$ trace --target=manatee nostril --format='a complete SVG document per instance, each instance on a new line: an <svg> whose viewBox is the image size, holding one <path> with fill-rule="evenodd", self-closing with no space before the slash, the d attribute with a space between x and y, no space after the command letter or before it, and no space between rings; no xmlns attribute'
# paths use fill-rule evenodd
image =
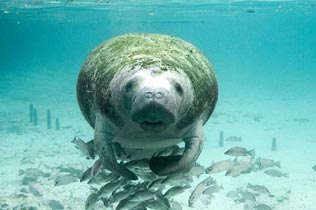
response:
<svg viewBox="0 0 316 210"><path fill-rule="evenodd" d="M152 98L153 94L151 91L149 91L145 93L145 97L148 98Z"/></svg>
<svg viewBox="0 0 316 210"><path fill-rule="evenodd" d="M158 92L154 95L156 96L154 97L159 99L163 97L163 94L160 92Z"/></svg>

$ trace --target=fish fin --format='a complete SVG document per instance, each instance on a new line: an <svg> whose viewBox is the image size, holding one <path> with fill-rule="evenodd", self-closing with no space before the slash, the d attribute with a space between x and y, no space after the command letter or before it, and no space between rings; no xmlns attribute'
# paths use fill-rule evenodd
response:
<svg viewBox="0 0 316 210"><path fill-rule="evenodd" d="M77 139L75 136L74 138L71 142L71 143L75 143L75 142Z"/></svg>
<svg viewBox="0 0 316 210"><path fill-rule="evenodd" d="M281 161L278 161L273 164L279 168L281 168Z"/></svg>
<svg viewBox="0 0 316 210"><path fill-rule="evenodd" d="M250 156L250 157L254 159L255 157L255 149L251 149L253 150L249 150L248 153Z"/></svg>
<svg viewBox="0 0 316 210"><path fill-rule="evenodd" d="M234 165L239 165L238 158L239 157L235 157L233 161Z"/></svg>
<svg viewBox="0 0 316 210"><path fill-rule="evenodd" d="M25 172L23 169L19 169L19 174L18 175L20 176L26 173Z"/></svg>

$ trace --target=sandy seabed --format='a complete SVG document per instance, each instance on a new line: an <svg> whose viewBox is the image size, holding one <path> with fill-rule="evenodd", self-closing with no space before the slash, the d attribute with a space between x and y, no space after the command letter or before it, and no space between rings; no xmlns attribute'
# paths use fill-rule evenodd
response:
<svg viewBox="0 0 316 210"><path fill-rule="evenodd" d="M199 179L195 178L191 188L174 198L182 205L182 209L233 210L244 209L246 204L242 202L235 202L233 198L227 197L227 193L239 189L247 189L247 183L263 185L269 189L271 195L261 194L256 196L256 203L263 203L269 205L272 209L285 210L314 210L316 193L316 172L312 168L316 163L316 125L315 100L274 100L270 99L255 101L240 99L220 99L213 115L204 127L206 141L201 155L197 161L204 166L210 166L212 162L231 158L223 154L226 150L234 146L240 146L256 150L256 157L266 157L281 162L281 171L288 174L289 178L268 176L261 171L242 175L235 178L225 176L225 172L211 175L223 189L215 194L211 200L206 201L202 197L192 208L188 207L188 199L194 186L209 175L202 175ZM85 159L70 141L76 136L88 141L93 137L93 131L82 116L76 103L70 103L66 106L62 103L48 104L44 102L33 102L13 99L1 102L0 107L0 209L22 209L23 204L28 209L59 209L49 205L52 200L58 201L66 209L84 209L86 199L90 193L90 186L85 182L76 182L60 186L54 186L55 178L61 173L60 168L69 169L67 173L84 171L93 164L92 160ZM19 169L37 168L50 175L46 177L40 177L35 181L35 185L40 194L32 193L27 185L22 184L24 176L19 174ZM52 110L53 128L55 118L60 117L61 130L46 129L46 110L48 106ZM219 131L224 131L224 136L242 136L242 142L224 142L224 148L218 148ZM35 126L29 122L28 107L31 102L37 107L39 116L39 125ZM277 139L277 151L272 153L271 148L272 137ZM100 201L92 209L106 209Z"/></svg>

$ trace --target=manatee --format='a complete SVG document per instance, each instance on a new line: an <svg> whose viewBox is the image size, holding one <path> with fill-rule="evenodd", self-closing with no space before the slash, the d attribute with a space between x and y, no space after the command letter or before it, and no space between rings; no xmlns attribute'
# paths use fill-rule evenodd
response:
<svg viewBox="0 0 316 210"><path fill-rule="evenodd" d="M203 132L202 128L211 115L217 102L218 90L216 78L210 63L200 50L191 44L181 39L168 35L143 33L135 33L117 36L104 42L94 49L85 61L79 74L77 82L77 98L82 114L94 130L94 150L101 160L103 167L128 179L137 179L136 175L117 160L121 157L113 146L118 144L120 149L126 153L124 157L148 158L150 169L157 175L164 176L187 172L193 166L200 154L203 146ZM185 142L185 148L181 155L159 156L154 155L180 143Z"/></svg>

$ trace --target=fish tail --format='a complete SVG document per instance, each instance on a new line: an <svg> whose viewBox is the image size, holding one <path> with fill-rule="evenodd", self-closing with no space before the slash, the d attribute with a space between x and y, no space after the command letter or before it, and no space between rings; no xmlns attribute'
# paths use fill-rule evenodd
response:
<svg viewBox="0 0 316 210"><path fill-rule="evenodd" d="M257 163L261 165L261 157L258 157L256 160Z"/></svg>
<svg viewBox="0 0 316 210"><path fill-rule="evenodd" d="M21 169L19 169L19 176L23 175L24 173L25 175L25 171Z"/></svg>
<svg viewBox="0 0 316 210"><path fill-rule="evenodd" d="M250 157L254 159L255 157L255 149L251 149L253 150L249 150L248 153L250 156Z"/></svg>
<svg viewBox="0 0 316 210"><path fill-rule="evenodd" d="M75 136L74 138L71 142L71 143L75 143L75 142L77 139Z"/></svg>

